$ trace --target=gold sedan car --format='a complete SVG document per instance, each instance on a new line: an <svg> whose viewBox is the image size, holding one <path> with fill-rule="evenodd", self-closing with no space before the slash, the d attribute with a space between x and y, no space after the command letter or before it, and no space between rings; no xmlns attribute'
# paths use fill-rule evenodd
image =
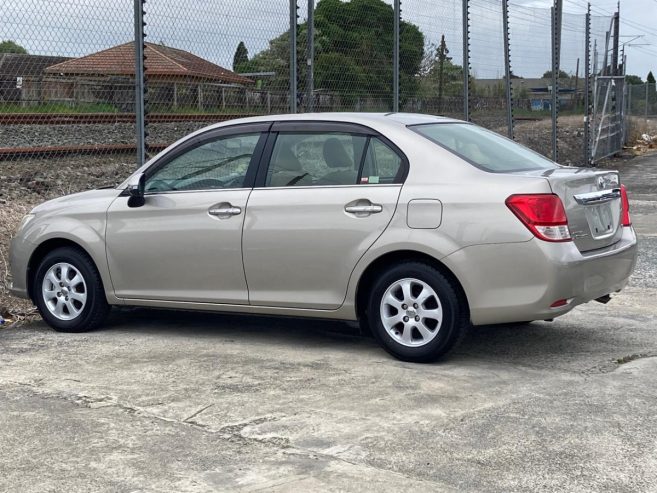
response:
<svg viewBox="0 0 657 493"><path fill-rule="evenodd" d="M609 301L609 295L624 288L635 265L638 244L630 221L627 195L616 171L563 167L509 140L467 122L425 115L344 113L267 116L225 122L199 130L161 152L116 188L88 191L43 203L26 216L11 246L12 293L33 300L45 321L58 331L78 332L95 328L102 322L111 305L124 305L358 320L369 328L384 348L398 358L411 361L433 361L454 347L469 325L552 319L589 300Z"/></svg>

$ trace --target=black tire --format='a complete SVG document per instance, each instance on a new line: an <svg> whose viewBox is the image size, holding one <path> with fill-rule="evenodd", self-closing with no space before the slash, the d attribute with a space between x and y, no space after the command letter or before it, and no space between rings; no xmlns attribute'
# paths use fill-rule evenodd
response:
<svg viewBox="0 0 657 493"><path fill-rule="evenodd" d="M463 338L470 323L466 318L467 311L463 305L464 301L459 299L458 291L442 273L430 265L415 261L409 261L398 264L383 273L374 281L370 294L367 309L367 318L373 335L386 351L397 358L404 361L423 363L435 361L457 346ZM381 316L380 306L383 296L392 284L405 278L413 278L428 284L435 292L439 300L442 311L442 322L436 335L424 345L412 347L404 345L394 339L385 328Z"/></svg>
<svg viewBox="0 0 657 493"><path fill-rule="evenodd" d="M70 247L61 247L49 252L42 260L36 270L33 285L33 293L34 301L44 321L56 331L75 333L89 331L98 327L104 320L108 313L110 308L107 302L101 278L91 258L81 249ZM68 263L77 269L84 279L87 297L84 307L76 317L69 320L63 320L55 316L48 308L42 292L43 281L50 268L59 263Z"/></svg>

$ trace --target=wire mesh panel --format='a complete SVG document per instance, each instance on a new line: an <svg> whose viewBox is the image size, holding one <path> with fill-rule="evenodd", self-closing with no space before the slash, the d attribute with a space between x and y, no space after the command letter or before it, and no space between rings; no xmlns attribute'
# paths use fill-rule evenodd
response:
<svg viewBox="0 0 657 493"><path fill-rule="evenodd" d="M584 100L585 81L583 77L586 60L586 14L563 12L562 18L559 69L557 73L558 129L557 138L557 152L559 163L573 165L585 165L584 158L585 154L584 149L586 145L584 138L585 111Z"/></svg>
<svg viewBox="0 0 657 493"><path fill-rule="evenodd" d="M471 59L470 108L472 121L487 128L506 134L506 115L504 44L502 5L499 0L470 0L470 45Z"/></svg>
<svg viewBox="0 0 657 493"><path fill-rule="evenodd" d="M657 118L657 84L635 84L627 86L627 112L628 116L639 118L646 120Z"/></svg>
<svg viewBox="0 0 657 493"><path fill-rule="evenodd" d="M550 85L549 72L551 68L551 16L549 8L526 7L515 2L509 5L509 20L511 63L515 132L515 140L528 146L544 155L549 155L551 138L550 115Z"/></svg>
<svg viewBox="0 0 657 493"><path fill-rule="evenodd" d="M174 0L147 0L145 7L145 71L147 86L147 101L148 147L152 149L168 144L196 129L214 122L249 115L287 112L289 108L289 31L290 21L289 0L224 0L220 2L181 2Z"/></svg>
<svg viewBox="0 0 657 493"><path fill-rule="evenodd" d="M5 0L0 15L0 38L3 42L0 52L0 158L3 162L47 158L65 161L81 154L92 156L85 161L93 165L96 158L113 155L110 161L134 161L135 152L133 58L122 50L133 38L133 1L119 0L112 2L89 2L81 0ZM36 176L31 182L36 188L53 187L54 183L42 184Z"/></svg>
<svg viewBox="0 0 657 493"><path fill-rule="evenodd" d="M110 2L92 2L85 0L2 0L0 11L0 316L16 320L34 312L31 302L10 297L8 290L11 280L7 267L9 241L26 213L44 200L105 185L115 185L127 177L136 165L136 141L134 103L134 58L115 59L107 55L96 65L84 57L131 42L133 35L133 1L117 0Z"/></svg>
<svg viewBox="0 0 657 493"><path fill-rule="evenodd" d="M401 31L418 29L423 38L423 50L409 43L420 42L420 36L406 38L402 33L402 52L400 63L400 108L404 111L444 115L461 118L463 114L463 55L462 0L445 0L438 2L427 0L403 0L401 10L404 23Z"/></svg>
<svg viewBox="0 0 657 493"><path fill-rule="evenodd" d="M374 0L320 0L315 3L314 19L314 111L388 111L392 110L393 60L393 34L394 14L392 1ZM422 46L421 35L415 27L402 23L402 60L412 52ZM300 25L300 42L302 47L306 46L307 24ZM301 71L300 88L305 89L305 71ZM409 52L405 51L406 44L411 46ZM308 14L301 12L302 19Z"/></svg>

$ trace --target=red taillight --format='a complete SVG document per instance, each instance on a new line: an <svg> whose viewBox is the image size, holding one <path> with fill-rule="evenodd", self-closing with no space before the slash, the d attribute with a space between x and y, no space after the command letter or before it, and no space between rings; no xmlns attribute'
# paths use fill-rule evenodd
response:
<svg viewBox="0 0 657 493"><path fill-rule="evenodd" d="M627 227L632 225L631 220L629 212L630 208L627 192L625 185L621 184L621 201L622 211L621 222L622 226Z"/></svg>
<svg viewBox="0 0 657 493"><path fill-rule="evenodd" d="M566 214L560 198L554 194L520 194L510 196L506 201L506 205L537 238L547 241L556 242L571 241Z"/></svg>

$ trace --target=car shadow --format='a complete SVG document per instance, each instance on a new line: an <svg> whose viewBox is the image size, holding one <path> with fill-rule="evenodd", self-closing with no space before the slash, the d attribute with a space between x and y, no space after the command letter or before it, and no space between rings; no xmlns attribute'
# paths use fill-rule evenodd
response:
<svg viewBox="0 0 657 493"><path fill-rule="evenodd" d="M124 332L146 334L170 338L189 337L269 344L301 349L305 347L320 346L330 349L360 352L364 355L374 352L380 357L394 359L380 349L371 334L361 331L357 323L323 319L276 316L230 314L210 312L192 312L143 308L121 308L113 309L105 324L97 332L109 334ZM542 322L480 326L470 328L461 345L438 362L458 364L486 361L531 366L576 366L586 369L637 351L636 345L642 342L636 338L632 344L623 331L607 330L597 324L565 319L552 322ZM46 329L42 321L22 326L38 330Z"/></svg>
<svg viewBox="0 0 657 493"><path fill-rule="evenodd" d="M356 323L321 319L179 311L141 308L120 308L113 311L102 331L136 331L174 337L189 337L228 338L239 337L241 341L250 340L254 342L304 346L324 345L328 347L347 349L359 348L368 351L379 346L370 333L361 331ZM555 322L541 322L481 326L470 328L462 344L452 353L441 361L459 363L470 361L482 361L519 364L533 366L558 362L588 354L584 359L599 359L623 351L623 338L612 331L602 330L594 324L581 325L574 321L562 320Z"/></svg>
<svg viewBox="0 0 657 493"><path fill-rule="evenodd" d="M174 336L230 337L238 334L241 339L248 338L263 340L295 341L305 344L316 342L333 340L338 341L360 341L377 345L370 334L361 332L357 323L325 319L247 314L238 314L141 308L119 308L113 310L99 331L128 331L136 330L143 334L147 332Z"/></svg>

